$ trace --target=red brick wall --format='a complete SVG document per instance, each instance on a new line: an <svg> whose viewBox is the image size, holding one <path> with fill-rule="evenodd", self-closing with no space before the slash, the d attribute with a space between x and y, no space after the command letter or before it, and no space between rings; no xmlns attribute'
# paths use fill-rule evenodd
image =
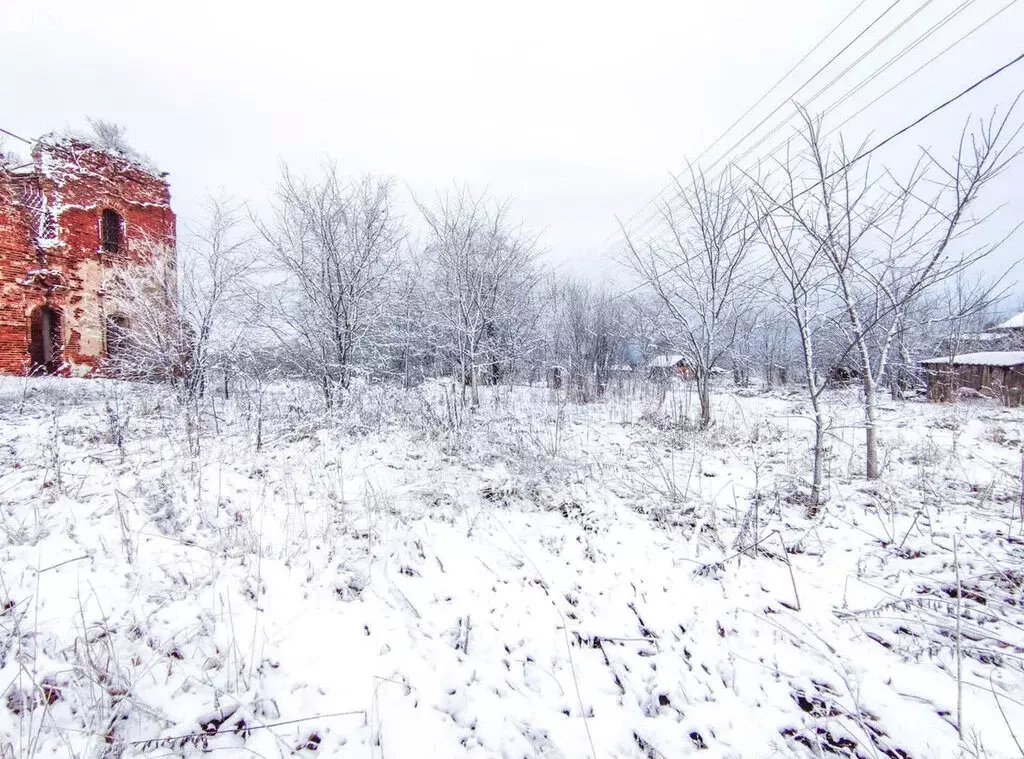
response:
<svg viewBox="0 0 1024 759"><path fill-rule="evenodd" d="M31 292L21 284L26 278L28 270L34 267L36 256L30 222L20 201L23 185L36 185L34 177L13 177L0 174L0 373L21 373L26 367L29 343L29 324L24 315L30 309L26 299Z"/></svg>
<svg viewBox="0 0 1024 759"><path fill-rule="evenodd" d="M34 153L34 172L26 176L0 172L0 373L24 373L29 367L30 318L35 307L46 304L61 314L61 343L64 373L85 376L96 369L104 357L105 308L103 282L108 268L116 263L147 265L155 254L173 255L175 222L166 181L129 160L71 141L41 143ZM124 220L123 248L116 257L101 250L100 221L104 208L116 211Z"/></svg>

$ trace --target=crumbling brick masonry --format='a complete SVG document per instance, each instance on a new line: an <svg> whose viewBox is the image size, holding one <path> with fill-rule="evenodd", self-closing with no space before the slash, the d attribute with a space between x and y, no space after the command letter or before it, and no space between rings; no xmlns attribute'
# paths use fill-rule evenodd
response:
<svg viewBox="0 0 1024 759"><path fill-rule="evenodd" d="M131 324L104 298L104 283L112 266L152 266L158 256L174 257L175 217L170 206L169 186L166 179L127 157L76 140L48 137L34 145L32 167L0 170L0 374L47 373L86 377L99 369L109 349L111 327L130 330Z"/></svg>

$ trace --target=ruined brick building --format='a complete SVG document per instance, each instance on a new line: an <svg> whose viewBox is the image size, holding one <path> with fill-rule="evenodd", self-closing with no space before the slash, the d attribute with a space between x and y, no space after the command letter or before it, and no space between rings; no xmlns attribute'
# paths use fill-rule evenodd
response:
<svg viewBox="0 0 1024 759"><path fill-rule="evenodd" d="M130 321L105 297L104 283L112 266L152 266L158 256L169 256L173 267L176 220L170 206L169 186L164 177L118 152L106 151L74 139L47 137L34 144L31 165L0 170L0 374L48 373L84 377L96 372L109 352L116 351L117 335L131 329Z"/></svg>

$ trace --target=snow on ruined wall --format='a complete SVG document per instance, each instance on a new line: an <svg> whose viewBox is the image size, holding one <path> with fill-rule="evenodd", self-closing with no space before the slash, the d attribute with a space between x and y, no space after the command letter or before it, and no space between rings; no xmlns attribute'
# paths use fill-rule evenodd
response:
<svg viewBox="0 0 1024 759"><path fill-rule="evenodd" d="M149 265L155 250L174 250L175 226L167 181L130 160L74 140L44 139L34 150L34 171L30 174L0 173L0 373L23 373L30 368L31 313L43 304L60 313L61 328L59 338L65 373L83 377L97 368L105 353L104 327L106 315L103 286L107 270L114 264ZM121 249L116 255L104 251L101 239L101 216L106 209L117 212L123 220Z"/></svg>

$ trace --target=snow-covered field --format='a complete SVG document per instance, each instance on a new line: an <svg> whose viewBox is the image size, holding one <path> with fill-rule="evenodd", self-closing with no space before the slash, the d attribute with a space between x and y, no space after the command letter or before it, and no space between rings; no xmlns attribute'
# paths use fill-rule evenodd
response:
<svg viewBox="0 0 1024 759"><path fill-rule="evenodd" d="M197 446L188 446L184 414L163 389L109 382L4 378L0 384L0 757L285 756L316 752L329 757L529 757L828 756L887 757L1021 756L1024 739L1024 543L1020 511L1024 412L978 402L942 407L917 401L887 404L883 413L884 479L866 482L855 390L829 394L828 502L820 515L808 517L799 485L810 466L807 406L797 389L760 393L723 387L715 400L716 425L703 433L684 422L696 402L681 384L664 399L646 383L618 389L603 403L577 407L541 388L488 388L479 411L462 413L443 383L412 391L375 387L357 389L337 414L326 417L314 388L281 384L259 396L210 397Z"/></svg>

